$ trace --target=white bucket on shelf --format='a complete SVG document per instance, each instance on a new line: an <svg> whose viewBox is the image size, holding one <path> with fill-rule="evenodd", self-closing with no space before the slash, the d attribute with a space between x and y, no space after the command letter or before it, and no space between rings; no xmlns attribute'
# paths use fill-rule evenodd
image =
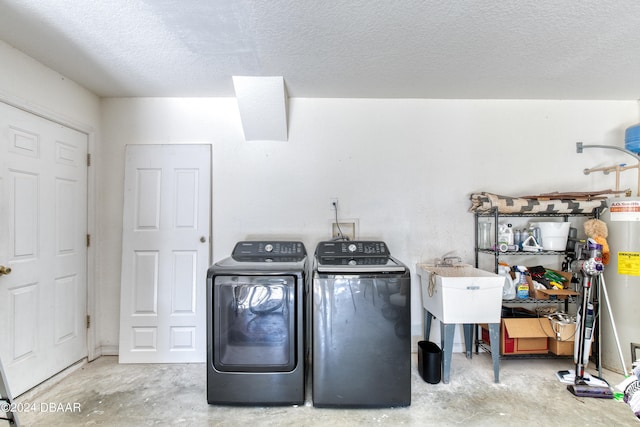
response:
<svg viewBox="0 0 640 427"><path fill-rule="evenodd" d="M570 222L536 222L531 224L531 225L540 229L541 239L542 240L541 245L543 250L562 251L566 250L569 231L571 224Z"/></svg>

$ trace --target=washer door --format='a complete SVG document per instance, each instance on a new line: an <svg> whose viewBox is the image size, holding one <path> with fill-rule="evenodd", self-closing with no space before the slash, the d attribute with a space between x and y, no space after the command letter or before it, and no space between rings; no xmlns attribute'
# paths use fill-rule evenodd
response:
<svg viewBox="0 0 640 427"><path fill-rule="evenodd" d="M295 294L296 278L292 276L216 276L213 286L213 327L211 332L213 336L213 363L216 370L228 372L291 372L296 366L296 353Z"/></svg>

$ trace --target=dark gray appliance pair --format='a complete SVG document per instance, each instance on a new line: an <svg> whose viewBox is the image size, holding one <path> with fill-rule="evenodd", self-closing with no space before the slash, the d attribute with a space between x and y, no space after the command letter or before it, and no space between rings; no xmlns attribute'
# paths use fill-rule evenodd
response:
<svg viewBox="0 0 640 427"><path fill-rule="evenodd" d="M410 272L406 266L391 256L386 244L380 241L330 241L319 243L316 249L313 272L312 289L312 394L314 406L354 408L409 406L411 401Z"/></svg>
<svg viewBox="0 0 640 427"><path fill-rule="evenodd" d="M263 405L277 405L302 404L305 400L305 307L308 265L306 250L301 241L244 241L236 245L231 256L216 263L209 268L207 276L207 400L212 404Z"/></svg>

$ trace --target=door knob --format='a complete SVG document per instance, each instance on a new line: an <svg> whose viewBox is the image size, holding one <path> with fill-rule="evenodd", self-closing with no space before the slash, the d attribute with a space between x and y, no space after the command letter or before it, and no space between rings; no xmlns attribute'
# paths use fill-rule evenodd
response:
<svg viewBox="0 0 640 427"><path fill-rule="evenodd" d="M207 237L204 236L200 237L200 242L204 243L205 241L206 243L206 238Z"/></svg>
<svg viewBox="0 0 640 427"><path fill-rule="evenodd" d="M1 266L0 264L0 275L7 275L11 273L12 269L9 267Z"/></svg>

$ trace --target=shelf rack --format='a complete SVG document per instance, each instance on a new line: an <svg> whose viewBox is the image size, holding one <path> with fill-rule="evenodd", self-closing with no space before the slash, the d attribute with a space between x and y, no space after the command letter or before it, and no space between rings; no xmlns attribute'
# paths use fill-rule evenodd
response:
<svg viewBox="0 0 640 427"><path fill-rule="evenodd" d="M571 252L563 251L550 251L546 250L534 252L522 251L501 251L494 249L479 248L478 236L479 224L479 218L493 218L494 242L498 242L498 222L500 218L518 217L523 218L551 218L549 217L562 218L566 222L570 217L599 218L601 212L597 207L590 212L572 213L532 212L512 213L499 213L498 208L494 208L489 211L482 213L474 212L474 224L475 234L474 238L475 256L475 266L479 267L479 254L483 253L494 256L494 272L498 272L499 256L537 256L554 255L558 256L567 255ZM512 304L556 304L560 302L564 302L565 312L568 312L568 305L577 301L576 297L568 296L565 300L553 299L546 300L529 298L523 299L503 300L503 304L507 305ZM500 358L566 358L574 356L560 356L550 353L545 354L530 354L510 355L506 356L500 355ZM480 338L479 329L479 325L475 325L474 332L476 336L475 343L475 349L476 353L481 349L491 354L490 347Z"/></svg>
<svg viewBox="0 0 640 427"><path fill-rule="evenodd" d="M474 239L475 255L475 266L477 267L479 263L479 254L482 253L494 255L494 272L498 271L499 255L535 256L546 255L565 255L567 251L540 251L536 252L520 251L508 251L502 252L496 249L487 249L478 247L478 227L480 218L493 218L494 222L494 242L498 242L498 224L499 218L516 217L528 217L532 218L545 217L560 217L566 222L571 217L586 217L599 218L599 210L595 208L592 212L574 213L549 213L545 212L513 213L499 213L497 208L493 208L491 211L484 213L474 213L474 223L475 235Z"/></svg>

